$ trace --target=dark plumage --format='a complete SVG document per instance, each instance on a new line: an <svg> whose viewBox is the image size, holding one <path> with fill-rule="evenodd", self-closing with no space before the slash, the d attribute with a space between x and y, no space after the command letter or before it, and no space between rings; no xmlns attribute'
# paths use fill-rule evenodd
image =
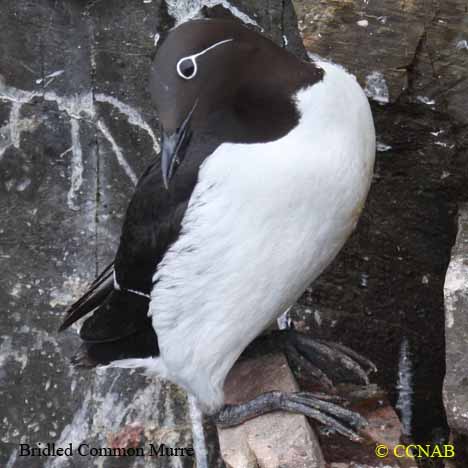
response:
<svg viewBox="0 0 468 468"><path fill-rule="evenodd" d="M64 320L59 330L62 331L87 314L92 314L84 323L80 331L80 336L84 342L73 362L77 366L91 367L118 359L157 356L159 352L156 335L148 315L149 298L128 291L136 291L149 296L153 285L152 279L157 266L172 243L177 239L190 196L196 183L200 164L220 144L213 138L196 138L191 141L186 162L182 165L168 190L164 188L159 158L149 166L140 179L128 208L122 230L120 243L115 260L98 276L86 293L66 311ZM114 275L117 284L120 290L114 288Z"/></svg>
<svg viewBox="0 0 468 468"><path fill-rule="evenodd" d="M124 347L133 334L145 332L156 335L147 316L149 299L142 301L142 296L124 291L136 291L149 296L154 285L152 278L164 255L179 235L183 218L196 183L201 164L224 142L254 143L275 140L289 131L298 121L298 112L290 97L292 91L321 79L323 72L312 63L298 65L297 58L285 51L281 51L289 66L278 77L262 73L274 64L277 47L267 39L232 21L218 20L214 21L194 21L179 27L176 35L169 34L157 53L152 70L150 87L166 132L170 131L172 123L183 120L183 111L194 104L189 98L186 105L180 101L179 94L185 95L177 86L169 93L160 85L170 80L182 48L186 54L205 49L215 42L228 36L236 41L234 49L228 44L220 46L228 48L220 53L215 49L206 57L214 65L199 68L201 76L193 83L181 82L180 87L193 87L203 83L190 123L190 128L178 153L177 171L166 190L160 156L150 165L140 179L127 211L115 260L95 281L88 292L67 310L60 330L64 330L81 317L93 313L84 323L79 336L86 342L80 352L81 357L92 350L93 357L86 363L106 364L112 357L112 348L120 359L120 347ZM256 72L248 77L239 65L244 60L254 61ZM156 337L155 346L133 354L137 357L158 355ZM278 88L277 79L282 81L284 87ZM114 278L121 291L114 289ZM223 74L218 73L218 67L224 67ZM127 348L126 357L133 357ZM103 344L113 342L113 348ZM203 81L205 74L210 85ZM92 336L93 345L88 345Z"/></svg>
<svg viewBox="0 0 468 468"><path fill-rule="evenodd" d="M345 425L362 426L363 418L309 393L286 395L276 391L240 406L224 406L223 386L226 376L245 348L292 304L333 259L354 228L369 189L375 152L375 137L370 107L356 80L339 67L329 63L303 62L266 38L233 21L197 19L171 30L158 50L151 70L150 90L161 123L161 154L141 177L128 208L115 261L96 279L89 291L68 310L61 330L88 314L79 332L83 344L73 363L87 367L103 364L129 368L140 367L175 382L196 396L205 413L217 414L217 421L227 426L278 408L303 413L331 426L353 439L359 436ZM331 379L317 367L321 363L341 363L365 383L371 363L345 347L315 342L312 338L285 332L282 342L287 351L323 383L331 387Z"/></svg>

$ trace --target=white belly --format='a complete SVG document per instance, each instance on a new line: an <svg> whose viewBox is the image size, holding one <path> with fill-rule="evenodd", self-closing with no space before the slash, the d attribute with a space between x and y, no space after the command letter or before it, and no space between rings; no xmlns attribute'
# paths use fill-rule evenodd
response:
<svg viewBox="0 0 468 468"><path fill-rule="evenodd" d="M297 102L302 115L300 125L283 138L272 143L247 145L223 144L205 162L182 225L181 236L168 252L154 277L157 282L152 293L151 312L161 351L159 367L166 376L195 394L208 410L216 410L223 402L222 386L227 373L245 347L302 294L305 289L335 257L354 227L366 197L372 175L375 147L374 127L367 100L355 80L339 68L329 64L320 64L326 71L324 81L298 93Z"/></svg>

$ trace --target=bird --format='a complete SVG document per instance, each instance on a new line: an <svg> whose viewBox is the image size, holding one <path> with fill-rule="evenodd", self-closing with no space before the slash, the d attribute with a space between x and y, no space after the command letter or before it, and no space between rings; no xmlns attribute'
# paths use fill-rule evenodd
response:
<svg viewBox="0 0 468 468"><path fill-rule="evenodd" d="M283 349L294 362L298 362L326 387L334 386L331 376L337 366L346 367L365 383L373 365L369 360L343 345L321 341L292 329L268 332L270 326L293 304L334 259L357 224L371 184L375 153L375 131L370 105L356 78L339 65L319 58L304 60L279 46L264 35L230 19L193 19L171 29L159 43L149 73L149 89L161 129L161 151L141 176L127 209L115 259L94 281L87 292L66 311L60 332L85 316L78 334L82 342L72 364L87 368L102 366L144 369L146 373L168 379L196 397L202 411L221 426L232 426L263 413L280 409L304 414L357 441L365 418L321 394L268 392L245 404L225 405L223 389L225 379L235 362L260 343L260 349Z"/></svg>

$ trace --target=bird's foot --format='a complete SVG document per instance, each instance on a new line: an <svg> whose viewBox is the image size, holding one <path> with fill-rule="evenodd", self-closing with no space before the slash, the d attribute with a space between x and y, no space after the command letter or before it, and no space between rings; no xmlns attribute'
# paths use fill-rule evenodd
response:
<svg viewBox="0 0 468 468"><path fill-rule="evenodd" d="M282 350L286 355L293 369L298 370L301 378L307 379L311 377L324 388L329 391L334 391L334 382L347 382L365 385L369 384L368 374L377 370L375 365L368 359L344 345L319 339L315 339L310 336L294 330L279 330L260 337L246 350L247 356L257 351L264 352Z"/></svg>
<svg viewBox="0 0 468 468"><path fill-rule="evenodd" d="M315 420L354 441L359 441L363 438L358 434L359 430L367 425L367 421L357 413L335 404L336 401L342 401L339 397L309 392L302 392L288 393L277 391L272 391L260 395L254 399L245 403L233 405L225 405L215 416L215 422L220 427L228 427L235 426L266 413L279 410L300 414Z"/></svg>
<svg viewBox="0 0 468 468"><path fill-rule="evenodd" d="M377 370L375 365L368 359L351 349L341 344L313 338L293 330L279 331L283 334L284 350L289 361L294 367L300 370L302 377L311 376L327 390L333 390L335 382L347 382L368 385L369 381L368 375Z"/></svg>

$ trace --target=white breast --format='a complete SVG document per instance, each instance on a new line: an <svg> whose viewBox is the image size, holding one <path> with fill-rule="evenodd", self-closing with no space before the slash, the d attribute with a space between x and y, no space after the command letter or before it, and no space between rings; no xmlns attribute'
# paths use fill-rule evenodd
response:
<svg viewBox="0 0 468 468"><path fill-rule="evenodd" d="M335 257L354 227L366 197L372 176L375 148L374 126L367 100L355 79L334 64L318 63L325 71L324 81L297 93L297 104L301 114L300 124L280 140L262 144L222 144L204 163L182 225L182 235L166 254L154 277L157 282L153 290L150 311L159 342L161 353L157 367L166 376L195 394L208 411L217 409L223 402L222 386L227 373L244 348L301 295L305 289Z"/></svg>

